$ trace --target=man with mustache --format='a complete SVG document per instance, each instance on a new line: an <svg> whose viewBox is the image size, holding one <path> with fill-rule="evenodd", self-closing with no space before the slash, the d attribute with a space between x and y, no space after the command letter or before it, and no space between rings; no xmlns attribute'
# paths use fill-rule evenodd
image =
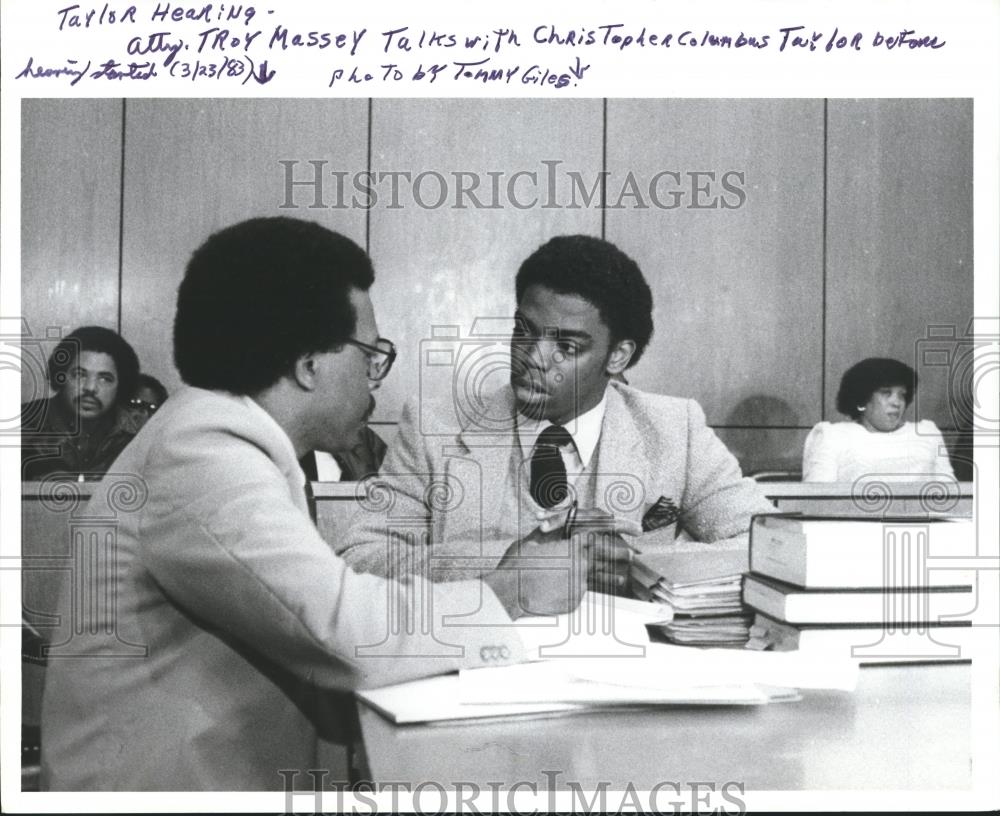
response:
<svg viewBox="0 0 1000 816"><path fill-rule="evenodd" d="M465 668L514 663L537 655L537 647L511 624L530 611L555 614L576 608L585 589L587 552L568 554L560 542L526 541L534 558L521 558L516 546L483 581L432 585L418 579L397 582L355 573L336 555L310 520L299 459L310 450L342 451L366 422L372 394L392 368L392 347L382 340L369 292L375 277L372 261L356 243L315 223L288 218L255 218L218 231L193 253L179 288L174 329L174 360L186 386L169 397L95 490L84 516L114 519L113 569L95 570L91 598L113 598L112 606L86 605L71 644L75 659L52 660L47 668L42 711L42 790L77 791L282 790L290 772L301 777L320 766L320 740L336 728L328 691L377 686ZM122 484L139 497L130 512L113 512ZM76 585L67 581L59 608L68 610Z"/></svg>
<svg viewBox="0 0 1000 816"><path fill-rule="evenodd" d="M70 333L55 348L48 361L48 382L56 394L49 398L34 400L22 405L22 479L38 480L54 474L68 478L100 478L137 432L139 427L127 407L127 401L136 386L139 373L139 362L133 349L117 332L98 326L84 326Z"/></svg>
<svg viewBox="0 0 1000 816"><path fill-rule="evenodd" d="M478 390L475 371L441 400L407 406L379 478L394 496L388 515L359 511L341 552L356 569L392 575L402 562L443 580L491 569L512 541L539 523L563 518L575 504L579 521L611 514L643 531L632 543L642 550L675 547L677 535L709 546L744 547L752 514L774 510L754 481L743 478L737 461L706 423L702 408L692 400L644 393L623 383L625 372L641 358L653 332L652 294L637 264L611 242L584 235L556 236L526 259L517 273L510 381L494 391ZM615 592L625 590L632 547L608 538L592 557L591 588ZM403 561L395 554L411 541L421 556ZM436 417L456 417L455 423L440 430L432 425ZM441 501L433 485L446 486L449 502ZM413 518L426 520L423 530L414 530Z"/></svg>
<svg viewBox="0 0 1000 816"><path fill-rule="evenodd" d="M387 448L384 441L369 425L365 424L343 449L335 452L316 450L307 454L299 461L308 481L340 482L358 481L377 473L386 453ZM394 355L395 351L392 342L379 337L378 344ZM373 396L365 418L367 424L377 405Z"/></svg>

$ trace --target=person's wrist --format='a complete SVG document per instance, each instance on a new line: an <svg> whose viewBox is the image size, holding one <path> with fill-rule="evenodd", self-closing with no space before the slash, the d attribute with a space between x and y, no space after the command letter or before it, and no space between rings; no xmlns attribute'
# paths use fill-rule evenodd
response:
<svg viewBox="0 0 1000 816"><path fill-rule="evenodd" d="M520 607L518 595L517 571L513 570L498 569L483 576L482 580L489 586L511 619L515 620L523 615L523 611Z"/></svg>

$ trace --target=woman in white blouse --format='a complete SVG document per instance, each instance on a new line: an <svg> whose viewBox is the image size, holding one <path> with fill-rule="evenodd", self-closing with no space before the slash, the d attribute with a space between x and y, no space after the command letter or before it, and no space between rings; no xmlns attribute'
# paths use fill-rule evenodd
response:
<svg viewBox="0 0 1000 816"><path fill-rule="evenodd" d="M867 475L883 480L914 481L954 476L941 432L932 421L904 422L904 415L917 388L917 376L913 369L899 361L887 358L868 358L852 366L843 376L837 396L837 410L852 419L844 422L820 422L812 429L805 442L803 462L803 482L852 482Z"/></svg>

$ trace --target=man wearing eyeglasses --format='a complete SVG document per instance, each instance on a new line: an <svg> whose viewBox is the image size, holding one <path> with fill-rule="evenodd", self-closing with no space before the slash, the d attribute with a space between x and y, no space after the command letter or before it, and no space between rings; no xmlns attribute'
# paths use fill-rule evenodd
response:
<svg viewBox="0 0 1000 816"><path fill-rule="evenodd" d="M342 481L358 481L377 473L388 448L379 435L366 424L343 449L335 452L317 450L309 453L300 459L300 464L309 481L337 482ZM369 356L369 380L377 383L387 375L396 357L396 350L392 341L379 337L374 345L350 341ZM376 405L374 396L371 397L366 420L374 413Z"/></svg>
<svg viewBox="0 0 1000 816"><path fill-rule="evenodd" d="M518 662L532 655L511 621L529 610L545 614L575 609L585 588L586 555L539 543L533 550L536 567L517 558L517 549L483 580L434 585L419 578L399 582L353 572L320 535L308 516L300 458L310 450L341 451L365 424L378 383L388 374L395 355L391 344L381 339L368 290L375 276L369 257L354 242L317 224L288 218L262 218L240 223L211 236L192 256L180 286L174 330L174 360L187 387L173 394L112 468L138 495L133 512L114 512L121 484L110 477L97 487L85 516L115 518L114 569L96 571L91 597L115 599L113 609L85 608L69 644L76 659L50 662L43 702L43 790L281 790L289 772L306 774L317 768L318 733L330 730L323 690L378 686L461 668ZM447 626L475 612L478 625ZM67 582L61 608L68 609L72 582Z"/></svg>
<svg viewBox="0 0 1000 816"><path fill-rule="evenodd" d="M398 432L378 478L383 490L395 497L391 507L358 511L340 552L356 569L389 576L414 566L440 579L472 575L495 564L509 544L546 518L613 516L634 526L631 541L609 538L591 555L592 588L608 592L627 591L632 553L684 547L746 549L751 517L774 509L753 480L743 477L738 462L707 424L701 407L693 400L646 393L624 384L625 372L641 358L653 333L653 295L638 265L614 244L591 235L554 236L524 260L516 276L509 373L497 363L492 341L480 358L470 351L464 364L444 368L455 376L445 394L424 393L404 408ZM414 557L401 559L395 552L408 549ZM493 370L507 375L504 382L490 376Z"/></svg>

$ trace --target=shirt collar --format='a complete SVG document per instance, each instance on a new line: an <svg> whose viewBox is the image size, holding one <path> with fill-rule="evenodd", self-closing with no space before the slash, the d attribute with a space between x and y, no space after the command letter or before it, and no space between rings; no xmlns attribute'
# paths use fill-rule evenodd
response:
<svg viewBox="0 0 1000 816"><path fill-rule="evenodd" d="M567 423L566 427L571 435L583 466L587 466L599 442L607 400L606 390L600 402L594 407ZM554 424L548 420L538 421L518 415L517 420L518 437L523 451L528 454L532 451L541 432Z"/></svg>

